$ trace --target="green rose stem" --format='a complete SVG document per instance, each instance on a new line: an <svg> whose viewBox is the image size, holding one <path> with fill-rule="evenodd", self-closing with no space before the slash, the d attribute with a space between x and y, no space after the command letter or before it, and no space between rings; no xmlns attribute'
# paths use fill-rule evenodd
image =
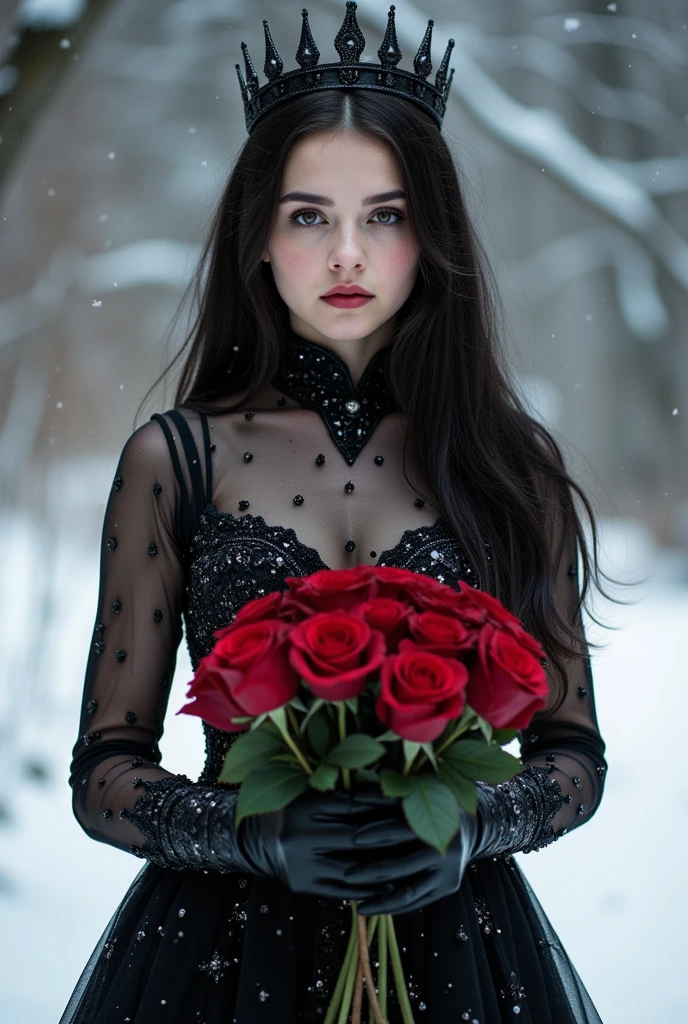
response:
<svg viewBox="0 0 688 1024"><path fill-rule="evenodd" d="M330 1004L325 1018L323 1024L334 1024L335 1016L340 1007L342 996L347 978L357 949L357 930L352 926L345 956ZM352 905L353 912L355 916L355 910Z"/></svg>
<svg viewBox="0 0 688 1024"><path fill-rule="evenodd" d="M379 961L378 980L379 998L381 1013L385 1019L387 1016L387 982L388 948L386 915L379 915L376 919L379 919L378 938L378 957ZM372 1019L368 1024L373 1024Z"/></svg>
<svg viewBox="0 0 688 1024"><path fill-rule="evenodd" d="M359 959L359 968L365 980L369 1000L376 1024L387 1024L380 1008L376 992L370 964L369 951L369 940L366 932L365 915L358 915ZM357 1012L352 1017L352 1024L361 1024L360 1005ZM356 980L358 984L358 971L357 970ZM372 926L370 931L371 937L373 932Z"/></svg>
<svg viewBox="0 0 688 1024"><path fill-rule="evenodd" d="M338 702L338 715L339 737L341 743L346 737L346 705L344 701ZM345 789L349 790L351 789L350 778L350 769L346 768L342 768L342 774Z"/></svg>
<svg viewBox="0 0 688 1024"><path fill-rule="evenodd" d="M434 752L437 757L443 750L454 742L467 728L465 724L458 726L456 730L439 746L435 750ZM421 768L428 759L427 755L423 750L420 757L414 766L414 772Z"/></svg>
<svg viewBox="0 0 688 1024"><path fill-rule="evenodd" d="M290 748L297 758L305 772L309 775L313 775L313 770L308 763L303 753L294 742L289 732L288 726L281 730L283 737ZM298 733L298 722L295 718L292 707L287 707L287 715Z"/></svg>
<svg viewBox="0 0 688 1024"><path fill-rule="evenodd" d="M389 946L398 999L402 1013L403 1024L415 1024L408 996L396 937L392 914L386 915Z"/></svg>
<svg viewBox="0 0 688 1024"><path fill-rule="evenodd" d="M337 1020L337 1024L347 1024L347 1020L352 999L355 977L359 955L358 930L356 924L357 913L355 901L351 901L352 919L352 940L350 946L351 953L347 970L341 1004Z"/></svg>

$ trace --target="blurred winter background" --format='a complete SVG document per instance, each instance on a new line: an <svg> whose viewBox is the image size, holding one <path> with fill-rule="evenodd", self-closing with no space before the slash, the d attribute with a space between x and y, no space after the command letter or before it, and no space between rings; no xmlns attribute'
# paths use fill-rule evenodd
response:
<svg viewBox="0 0 688 1024"><path fill-rule="evenodd" d="M429 16L435 18L434 66L452 35L456 73L443 130L462 164L475 219L495 267L507 308L511 352L534 411L568 439L573 469L587 485L602 519L604 567L614 575L647 582L618 594L635 602L625 607L597 600L594 611L617 630L603 632L588 622L588 636L607 645L594 659L597 708L610 766L603 805L591 822L548 850L518 858L607 1024L678 1023L688 1019L684 928L688 910L683 860L688 831L688 792L678 735L688 715L683 641L688 623L688 153L688 8L675 0L578 0L493 0L489 4L457 0L397 1L398 36L408 68ZM97 565L102 517L119 451L133 428L138 404L182 336L173 334L169 353L162 342L227 172L246 134L234 65L245 39L262 76L262 18L266 16L288 69L300 32L300 5L272 0L0 0L0 652L0 1018L8 1024L55 1024L95 943L141 863L86 838L72 817L67 776L97 598ZM196 777L203 758L197 721L175 718L191 669L182 646L163 746L165 767ZM331 43L344 15L342 0L310 0L310 22L324 61L337 59ZM372 61L386 26L386 2L362 0L358 13ZM169 389L137 421L173 404Z"/></svg>

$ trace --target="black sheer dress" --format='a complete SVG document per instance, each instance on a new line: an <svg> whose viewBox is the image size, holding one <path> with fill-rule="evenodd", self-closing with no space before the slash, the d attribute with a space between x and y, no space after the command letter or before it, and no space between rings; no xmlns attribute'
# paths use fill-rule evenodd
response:
<svg viewBox="0 0 688 1024"><path fill-rule="evenodd" d="M204 725L207 760L198 782L164 771L159 746L183 624L193 667L213 648L213 632L228 623L245 601L284 587L286 577L368 563L406 568L454 585L459 579L480 586L456 539L412 489L402 472L403 421L386 387L383 350L375 354L355 386L345 364L331 352L290 332L278 374L255 402L235 413L207 417L184 408L154 415L124 445L105 513L98 606L71 775L76 817L89 836L146 860L95 949L61 1019L61 1024L309 1024L323 1020L345 952L351 921L349 903L295 894L277 880L224 871L213 844L218 805L228 789L214 782L233 736ZM512 853L541 849L594 815L602 796L606 767L589 660L572 663L567 698L556 714L520 734L524 773L492 790L499 799L505 839L501 854L471 861L458 891L415 912L394 916L415 1021L433 1023L602 1024L592 1002ZM578 593L575 536L558 565L557 594L572 619ZM388 1005L390 1024L402 1021L392 988ZM413 461L407 461L408 476L428 489Z"/></svg>

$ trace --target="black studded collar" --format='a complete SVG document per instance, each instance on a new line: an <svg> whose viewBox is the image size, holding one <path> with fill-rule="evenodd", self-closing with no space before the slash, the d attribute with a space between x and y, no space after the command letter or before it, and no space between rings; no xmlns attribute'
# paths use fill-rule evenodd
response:
<svg viewBox="0 0 688 1024"><path fill-rule="evenodd" d="M367 365L357 385L353 384L349 369L345 362L331 351L288 330L278 371L271 381L278 390L320 413L335 444L348 463L352 465L383 415L398 408L389 389L385 370L386 362L391 346L387 345L374 354Z"/></svg>

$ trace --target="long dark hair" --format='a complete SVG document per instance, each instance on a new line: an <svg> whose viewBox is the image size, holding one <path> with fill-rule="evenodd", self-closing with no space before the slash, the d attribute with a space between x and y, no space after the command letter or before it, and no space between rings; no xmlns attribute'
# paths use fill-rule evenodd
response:
<svg viewBox="0 0 688 1024"><path fill-rule="evenodd" d="M562 658L585 658L577 621L592 579L602 595L623 604L603 590L598 559L598 534L592 505L579 485L566 471L561 448L550 432L530 415L510 376L498 331L501 309L492 269L466 212L459 175L449 148L431 117L406 99L367 90L332 90L295 98L263 116L242 147L225 188L195 274L180 306L193 293L195 316L182 348L144 397L163 379L190 345L177 386L174 405L217 415L244 407L276 373L289 313L275 286L271 265L262 260L274 223L282 175L292 145L305 134L350 131L369 133L391 145L403 172L410 228L420 247L419 272L411 295L396 316L389 369L390 384L408 423L404 452L413 443L439 503L439 513L461 543L482 587L503 602L541 642L563 687L559 705L568 690ZM554 598L554 566L575 532L583 578L573 620L559 609ZM577 493L592 525L592 558L571 493ZM237 402L218 408L217 401L245 392Z"/></svg>

